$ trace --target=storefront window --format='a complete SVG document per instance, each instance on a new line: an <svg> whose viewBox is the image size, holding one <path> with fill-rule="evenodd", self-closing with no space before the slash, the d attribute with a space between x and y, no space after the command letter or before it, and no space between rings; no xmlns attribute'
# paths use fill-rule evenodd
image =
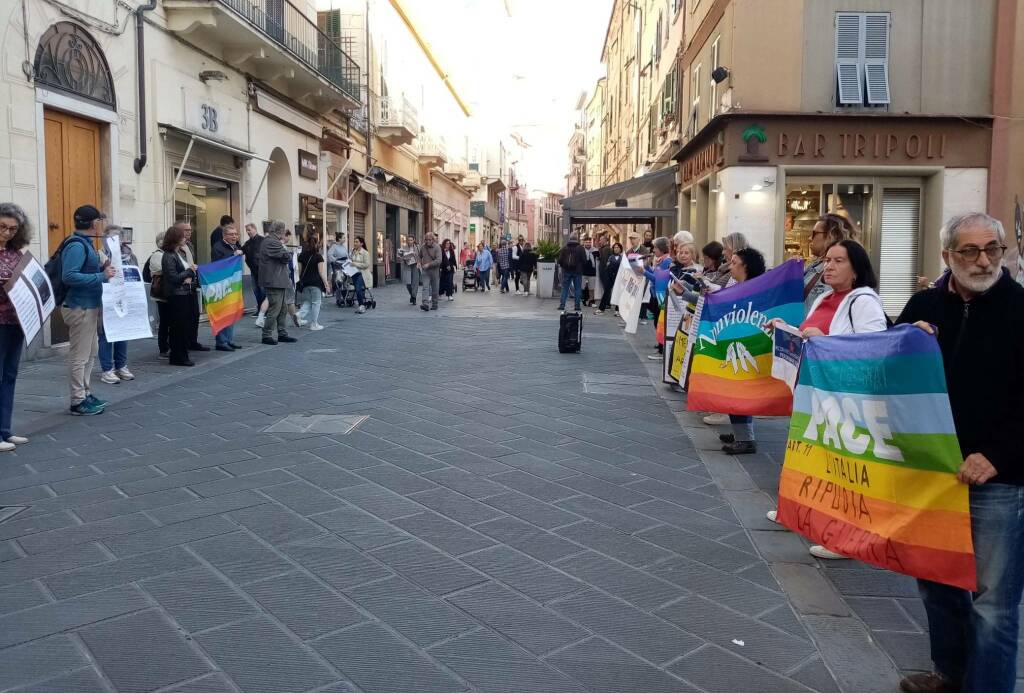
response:
<svg viewBox="0 0 1024 693"><path fill-rule="evenodd" d="M818 180L805 182L794 181L786 185L786 209L784 227L784 251L786 258L802 258L809 261L812 256L809 245L812 231L819 217L827 213L834 213L846 217L857 230L860 242L871 252L875 241L872 226L873 185L868 183L828 182Z"/></svg>
<svg viewBox="0 0 1024 693"><path fill-rule="evenodd" d="M811 254L809 246L813 228L821 213L821 202L822 186L813 184L788 184L784 232L784 253L786 259L796 258L811 259Z"/></svg>
<svg viewBox="0 0 1024 693"><path fill-rule="evenodd" d="M192 243L197 263L208 263L211 259L210 234L218 225L222 215L230 215L232 211L232 183L189 174L183 174L175 189L174 200L174 218L186 220L192 224L193 230Z"/></svg>
<svg viewBox="0 0 1024 693"><path fill-rule="evenodd" d="M303 227L303 233L306 234L313 232L317 234L323 243L324 215L324 207L322 199L309 195L299 194L299 217L300 223ZM302 242L301 236L297 241Z"/></svg>

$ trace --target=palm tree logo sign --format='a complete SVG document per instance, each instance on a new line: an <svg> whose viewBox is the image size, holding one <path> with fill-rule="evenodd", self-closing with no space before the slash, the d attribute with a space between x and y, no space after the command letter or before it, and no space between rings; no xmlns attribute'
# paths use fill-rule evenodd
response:
<svg viewBox="0 0 1024 693"><path fill-rule="evenodd" d="M768 157L761 152L760 146L768 140L764 128L758 124L752 124L743 131L741 137L746 146L745 153L738 158L742 161L767 161Z"/></svg>

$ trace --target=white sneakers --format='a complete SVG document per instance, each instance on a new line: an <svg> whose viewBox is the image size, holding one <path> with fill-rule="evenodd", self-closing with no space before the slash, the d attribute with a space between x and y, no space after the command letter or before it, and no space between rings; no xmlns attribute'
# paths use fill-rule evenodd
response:
<svg viewBox="0 0 1024 693"><path fill-rule="evenodd" d="M846 559L847 557L841 554L831 551L820 545L814 545L809 548L809 553L813 556L820 559L831 560ZM778 514L777 510L771 510L766 513L767 519L774 523L778 523Z"/></svg>
<svg viewBox="0 0 1024 693"><path fill-rule="evenodd" d="M703 417L703 422L707 425L724 425L729 423L729 419L728 415L716 413L712 413Z"/></svg>
<svg viewBox="0 0 1024 693"><path fill-rule="evenodd" d="M265 314L260 313L256 319L255 322L256 327L260 327L260 328L264 327L265 321Z"/></svg>
<svg viewBox="0 0 1024 693"><path fill-rule="evenodd" d="M454 296L448 296L447 299L450 302L454 301Z"/></svg>
<svg viewBox="0 0 1024 693"><path fill-rule="evenodd" d="M663 356L661 354L655 353L656 354L651 354L647 356L648 359L654 361L658 361L663 360Z"/></svg>
<svg viewBox="0 0 1024 693"><path fill-rule="evenodd" d="M364 305L360 305L357 309L356 312L357 314L361 314L366 312L366 308Z"/></svg>
<svg viewBox="0 0 1024 693"><path fill-rule="evenodd" d="M517 290L515 293L515 295L519 296L524 295L522 291Z"/></svg>
<svg viewBox="0 0 1024 693"><path fill-rule="evenodd" d="M27 437L13 435L8 437L7 441L0 441L0 452L14 451L17 445L27 444L29 441Z"/></svg>
<svg viewBox="0 0 1024 693"><path fill-rule="evenodd" d="M313 324L309 326L310 331L319 331L324 329L324 326L317 323L313 323Z"/></svg>
<svg viewBox="0 0 1024 693"><path fill-rule="evenodd" d="M135 376L130 371L127 367L124 367L103 372L101 376L101 381L107 384L119 384L122 380L127 381L134 380Z"/></svg>

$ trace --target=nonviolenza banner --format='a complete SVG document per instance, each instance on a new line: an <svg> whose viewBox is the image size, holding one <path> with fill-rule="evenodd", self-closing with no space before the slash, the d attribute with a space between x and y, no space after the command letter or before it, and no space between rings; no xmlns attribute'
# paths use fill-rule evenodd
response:
<svg viewBox="0 0 1024 693"><path fill-rule="evenodd" d="M896 572L973 591L977 589L976 565L973 549L968 487L956 478L962 459L948 397L942 358L936 338L914 326L904 325L883 332L812 338L805 342L779 489L778 521L831 551Z"/></svg>

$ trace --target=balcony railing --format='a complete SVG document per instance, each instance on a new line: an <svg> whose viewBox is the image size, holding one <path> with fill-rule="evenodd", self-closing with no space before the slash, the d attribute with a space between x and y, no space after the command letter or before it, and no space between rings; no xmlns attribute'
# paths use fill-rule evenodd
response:
<svg viewBox="0 0 1024 693"><path fill-rule="evenodd" d="M379 127L394 128L403 128L415 135L419 132L417 110L404 95L400 97L381 97L379 104L379 117L377 123Z"/></svg>
<svg viewBox="0 0 1024 693"><path fill-rule="evenodd" d="M280 45L289 53L344 92L356 102L360 102L360 69L348 54L343 51L336 41L319 29L317 25L287 0L217 0Z"/></svg>
<svg viewBox="0 0 1024 693"><path fill-rule="evenodd" d="M443 167L448 160L447 150L444 141L438 137L425 133L421 133L416 140L416 147L419 159L423 162L430 162Z"/></svg>

